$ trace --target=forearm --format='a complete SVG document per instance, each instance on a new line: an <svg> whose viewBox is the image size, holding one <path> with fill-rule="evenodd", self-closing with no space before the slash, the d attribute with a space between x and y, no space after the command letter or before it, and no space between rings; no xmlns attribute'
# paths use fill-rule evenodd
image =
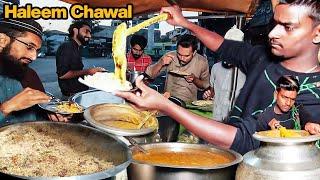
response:
<svg viewBox="0 0 320 180"><path fill-rule="evenodd" d="M231 144L232 144L236 134L237 130L235 127L218 122L214 120L205 118L194 114L183 108L178 106L171 102L165 105L159 106L163 112L173 118L180 123L186 128L193 133L199 137L213 144L226 148L230 148Z"/></svg>
<svg viewBox="0 0 320 180"><path fill-rule="evenodd" d="M153 80L156 76L157 77L161 70L163 66L161 60L158 61L158 62L154 64L149 66L147 72L147 74L153 78Z"/></svg>
<svg viewBox="0 0 320 180"><path fill-rule="evenodd" d="M59 79L70 79L80 77L84 75L88 75L89 74L87 70L86 69L84 70L71 71L71 70L67 72L67 73L62 76L59 77Z"/></svg>
<svg viewBox="0 0 320 180"><path fill-rule="evenodd" d="M208 30L193 23L189 21L188 21L182 25L185 28L190 30L205 46L214 52L218 50L219 46L220 47L224 40L224 38L218 34L214 32Z"/></svg>
<svg viewBox="0 0 320 180"><path fill-rule="evenodd" d="M207 84L205 80L202 80L198 78L194 78L193 83L200 89L204 89L208 88L208 82Z"/></svg>

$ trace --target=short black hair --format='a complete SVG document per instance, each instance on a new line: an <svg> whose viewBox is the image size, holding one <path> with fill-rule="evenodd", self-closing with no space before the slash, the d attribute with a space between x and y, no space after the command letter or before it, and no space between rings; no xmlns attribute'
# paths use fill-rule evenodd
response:
<svg viewBox="0 0 320 180"><path fill-rule="evenodd" d="M279 3L280 4L286 4L298 6L304 6L309 8L308 16L314 21L315 25L318 25L320 22L320 1L318 0L280 0Z"/></svg>
<svg viewBox="0 0 320 180"><path fill-rule="evenodd" d="M194 51L197 50L198 46L198 41L196 37L192 35L188 34L183 34L185 35L181 35L178 39L177 46L179 46L179 45L183 47L183 48L187 48L192 47L193 52Z"/></svg>
<svg viewBox="0 0 320 180"><path fill-rule="evenodd" d="M135 46L137 44L142 48L140 49L144 49L145 48L147 44L147 40L144 36L140 35L133 35L130 40L130 43L131 47Z"/></svg>
<svg viewBox="0 0 320 180"><path fill-rule="evenodd" d="M92 23L86 20L75 20L77 21L73 21L71 25L70 25L68 29L70 39L72 36L73 38L74 33L73 30L74 28L79 29L83 27L84 26L89 26L91 30L92 26Z"/></svg>
<svg viewBox="0 0 320 180"><path fill-rule="evenodd" d="M300 88L300 86L298 81L294 76L288 75L284 75L286 76L281 76L278 80L276 84L276 90L279 91L281 90L279 89L282 89L290 91L294 91L299 92Z"/></svg>

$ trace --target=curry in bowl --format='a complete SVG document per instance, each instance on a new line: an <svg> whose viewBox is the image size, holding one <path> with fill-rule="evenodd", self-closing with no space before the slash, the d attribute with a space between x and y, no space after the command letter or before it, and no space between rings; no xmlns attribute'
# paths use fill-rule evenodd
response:
<svg viewBox="0 0 320 180"><path fill-rule="evenodd" d="M185 166L192 167L211 167L229 163L233 162L236 158L233 156L218 152L210 151L199 149L180 149L174 150L176 149L159 148L155 148L147 150L148 153L144 153L139 151L133 152L133 160L142 163L154 165L172 166L176 166L185 167Z"/></svg>

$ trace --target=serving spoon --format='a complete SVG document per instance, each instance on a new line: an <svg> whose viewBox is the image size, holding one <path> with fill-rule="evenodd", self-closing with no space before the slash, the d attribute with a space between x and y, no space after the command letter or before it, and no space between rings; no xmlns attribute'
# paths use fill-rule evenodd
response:
<svg viewBox="0 0 320 180"><path fill-rule="evenodd" d="M150 153L146 150L135 141L132 137L128 136L124 136L129 142L131 144L135 147L140 151L146 154L148 153Z"/></svg>

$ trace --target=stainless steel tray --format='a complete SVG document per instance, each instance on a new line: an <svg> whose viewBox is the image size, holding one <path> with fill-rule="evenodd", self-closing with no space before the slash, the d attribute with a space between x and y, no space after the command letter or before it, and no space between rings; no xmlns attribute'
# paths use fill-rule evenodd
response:
<svg viewBox="0 0 320 180"><path fill-rule="evenodd" d="M91 113L93 111L96 109L98 109L99 113L103 113L103 108L101 108L101 106L108 105L107 103L105 104L95 105L88 108L84 111L84 117L90 125L94 126L96 128L106 132L112 134L119 136L139 136L149 134L157 130L155 129L150 128L132 129L125 129L117 128L103 124L98 121L94 119Z"/></svg>
<svg viewBox="0 0 320 180"><path fill-rule="evenodd" d="M77 93L70 97L69 100L77 103L86 109L87 108L93 105L101 104L105 103L124 104L125 102L125 100L123 98L116 96L111 93L110 93L95 89L91 90L89 90Z"/></svg>

